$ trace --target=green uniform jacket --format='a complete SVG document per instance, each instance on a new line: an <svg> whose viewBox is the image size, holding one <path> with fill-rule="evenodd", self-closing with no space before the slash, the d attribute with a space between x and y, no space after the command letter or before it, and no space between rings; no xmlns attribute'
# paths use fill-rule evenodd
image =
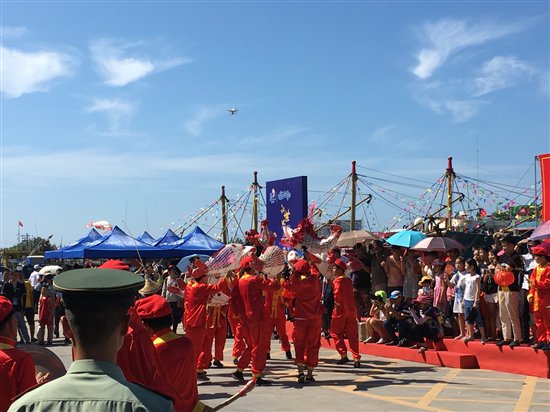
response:
<svg viewBox="0 0 550 412"><path fill-rule="evenodd" d="M128 382L118 366L110 362L94 360L79 360L72 363L66 375L51 382L45 384L23 395L11 405L8 412L37 411L47 411L51 412L62 411L111 412L160 411L158 412L173 411L172 401L158 394L138 385Z"/></svg>

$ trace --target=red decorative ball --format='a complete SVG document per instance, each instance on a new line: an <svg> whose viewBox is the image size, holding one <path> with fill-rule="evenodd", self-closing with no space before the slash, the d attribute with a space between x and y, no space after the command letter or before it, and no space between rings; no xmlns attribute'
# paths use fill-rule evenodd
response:
<svg viewBox="0 0 550 412"><path fill-rule="evenodd" d="M509 271L500 271L495 274L494 279L496 284L502 287L510 286L513 282L514 284L515 277L513 272Z"/></svg>

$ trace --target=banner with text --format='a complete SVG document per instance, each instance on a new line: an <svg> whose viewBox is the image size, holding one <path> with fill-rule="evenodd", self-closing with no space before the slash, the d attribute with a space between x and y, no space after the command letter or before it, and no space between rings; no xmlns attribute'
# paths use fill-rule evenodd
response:
<svg viewBox="0 0 550 412"><path fill-rule="evenodd" d="M550 220L550 154L543 154L538 156L541 172L542 200L542 221L545 222Z"/></svg>
<svg viewBox="0 0 550 412"><path fill-rule="evenodd" d="M277 238L276 243L278 244L282 236L282 226L285 225L294 229L301 220L306 217L308 212L307 183L307 176L295 177L272 181L266 183L266 201L268 226L270 230L277 234Z"/></svg>

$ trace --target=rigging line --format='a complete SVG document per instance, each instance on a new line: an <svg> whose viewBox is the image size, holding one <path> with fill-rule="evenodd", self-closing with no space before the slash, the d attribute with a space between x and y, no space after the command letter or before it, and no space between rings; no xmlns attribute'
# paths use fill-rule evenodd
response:
<svg viewBox="0 0 550 412"><path fill-rule="evenodd" d="M387 204L395 208L396 209L404 212L404 209L395 204L387 199L379 193L371 188L370 188L374 194L375 193L378 197L379 199L383 201Z"/></svg>
<svg viewBox="0 0 550 412"><path fill-rule="evenodd" d="M348 180L347 182L346 189L342 198L342 200L339 208L337 212L337 215L339 215L343 206L344 202L346 199L346 195L351 184L351 175L350 175L347 180Z"/></svg>
<svg viewBox="0 0 550 412"><path fill-rule="evenodd" d="M359 179L360 182L366 185L368 184L369 185L373 187L376 187L387 192L391 192L402 197L405 197L416 200L418 198L417 197L407 194L399 192L395 190L386 188L365 180Z"/></svg>
<svg viewBox="0 0 550 412"><path fill-rule="evenodd" d="M464 203L464 198L461 200L460 201L461 207L462 205L462 210L467 211L471 211L470 200L469 195L467 198L468 206L466 207ZM461 194L460 190L458 186L458 183L456 179L454 179L454 182L453 182L456 189L456 191L451 192L454 193ZM469 189L468 191L468 196L469 194Z"/></svg>
<svg viewBox="0 0 550 412"><path fill-rule="evenodd" d="M340 194L341 187L346 183L347 179L348 178L346 178L336 186L329 192L329 196L323 201L319 203L318 208L322 208L338 194ZM323 196L319 196L316 200L316 203L320 201L318 200Z"/></svg>
<svg viewBox="0 0 550 412"><path fill-rule="evenodd" d="M358 174L358 176L365 177L375 180L398 185L409 187L413 187L423 189L425 188L425 185L416 185L406 182L399 182L381 178L360 174Z"/></svg>
<svg viewBox="0 0 550 412"><path fill-rule="evenodd" d="M509 190L510 187L514 188L518 187L518 184L514 185L512 185L504 183L494 182L486 180L481 179L477 179L464 175L456 175L462 179L466 179L480 183L486 184L493 187L497 187L499 190L503 190L504 191ZM526 188L520 187L520 191L522 189L528 189ZM528 171L526 173L530 171L528 169ZM508 188L503 188L506 187Z"/></svg>
<svg viewBox="0 0 550 412"><path fill-rule="evenodd" d="M432 197L430 205L427 211L427 215L429 215L431 211L437 196L437 194L444 186L444 177L441 177L438 183L440 183L439 184L436 191L434 193L433 197Z"/></svg>
<svg viewBox="0 0 550 412"><path fill-rule="evenodd" d="M416 181L421 183L430 184L431 182L424 181L419 179L402 176L386 172L384 172L374 169L358 165L356 166L359 168L363 168L361 169L369 170L383 174L394 177L397 177L409 180Z"/></svg>
<svg viewBox="0 0 550 412"><path fill-rule="evenodd" d="M367 206L362 207L362 209L366 224L368 229L370 230L370 223L367 216L366 211L369 206L370 205L365 205ZM358 191L361 196L363 194L360 188L358 186ZM372 200L372 197L371 198Z"/></svg>
<svg viewBox="0 0 550 412"><path fill-rule="evenodd" d="M349 176L349 175L345 177L339 182L327 191L323 192L323 194L333 195L338 192L343 184L348 180ZM322 197L323 196L319 196L318 199Z"/></svg>

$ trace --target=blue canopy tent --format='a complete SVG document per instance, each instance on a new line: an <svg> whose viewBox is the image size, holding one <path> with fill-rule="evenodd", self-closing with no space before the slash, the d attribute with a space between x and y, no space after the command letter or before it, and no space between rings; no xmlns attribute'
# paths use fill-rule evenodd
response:
<svg viewBox="0 0 550 412"><path fill-rule="evenodd" d="M146 243L150 245L154 245L154 244L157 240L150 235L147 231L144 231L142 235L138 236L136 239L139 241Z"/></svg>
<svg viewBox="0 0 550 412"><path fill-rule="evenodd" d="M168 229L164 235L158 239L157 239L155 243L153 243L154 246L166 249L171 249L175 246L180 244L182 239L181 237L180 237L170 229Z"/></svg>
<svg viewBox="0 0 550 412"><path fill-rule="evenodd" d="M168 257L167 251L147 244L137 240L128 235L116 225L109 234L104 236L100 239L76 250L70 252L70 257L79 258L101 258L110 259L133 258L153 258Z"/></svg>
<svg viewBox="0 0 550 412"><path fill-rule="evenodd" d="M67 245L61 249L50 251L45 251L45 259L63 259L64 255L63 254L67 251L77 247L86 243L94 242L103 236L97 232L95 228L92 228L89 233L85 236L72 243Z"/></svg>
<svg viewBox="0 0 550 412"><path fill-rule="evenodd" d="M224 244L207 235L200 227L196 226L194 230L186 236L179 242L180 244L171 249L172 257L184 257L193 254L211 255L222 247L224 246Z"/></svg>

